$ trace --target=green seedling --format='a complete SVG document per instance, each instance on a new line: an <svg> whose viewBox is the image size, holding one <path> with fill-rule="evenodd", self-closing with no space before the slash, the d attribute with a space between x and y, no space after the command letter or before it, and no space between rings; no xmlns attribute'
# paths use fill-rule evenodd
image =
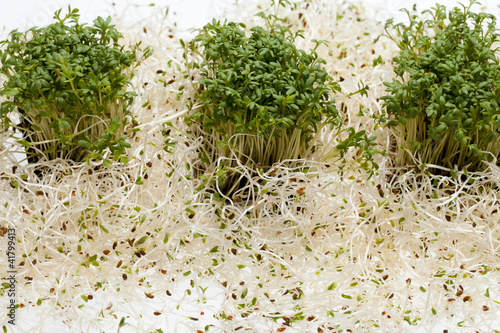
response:
<svg viewBox="0 0 500 333"><path fill-rule="evenodd" d="M79 23L78 9L68 8L69 13L62 17L59 9L54 16L55 22L45 27L39 28L35 27L23 32L15 30L9 34L9 39L0 42L1 72L8 77L0 89L0 94L8 99L0 104L0 117L3 129L7 130L11 124L25 135L20 142L31 156L36 155L38 160L43 153L48 159L65 158L78 162L87 159L101 159L109 150L114 160L119 160L121 156L130 145L126 140L125 128L131 119L129 108L135 94L127 91L132 73L131 69L138 64L139 43L127 49L118 42L122 36L111 23L111 18L98 17L92 26ZM20 111L21 125L12 124L10 113ZM152 52L145 48L141 58L147 58Z"/></svg>
<svg viewBox="0 0 500 333"><path fill-rule="evenodd" d="M387 21L386 27L387 36L396 42L400 50L399 54L394 58L396 79L391 82L385 82L389 95L382 97L387 113L387 126L394 128L400 140L400 147L396 160L396 165L414 164L414 159L423 164L434 164L452 168L475 170L483 168L482 161L497 158L500 152L500 69L499 60L495 54L496 49L493 44L499 40L495 16L485 13L473 13L470 8L478 2L472 0L468 6L457 7L447 13L445 6L439 5L421 13L429 15L429 19L424 20L406 10L410 21L409 25L395 24L392 19Z"/></svg>
<svg viewBox="0 0 500 333"><path fill-rule="evenodd" d="M293 32L283 24L284 20L275 15L267 15L262 12L256 15L266 23L262 26L256 26L250 29L250 37L245 32L246 26L241 23L213 21L205 26L191 42L185 45L187 59L189 54L193 55L193 61L188 63L188 68L198 69L201 76L198 99L203 106L191 113L187 121L194 132L206 136L204 148L199 157L202 169L217 176L219 188L227 195L239 189L243 181L238 173L233 172L238 163L260 172L265 172L274 164L282 161L309 158L319 145L318 138L321 129L327 126L340 134L343 121L332 97L340 91L340 87L322 66L327 62L318 56L316 49L326 41L314 41L315 47L307 52L296 47L296 40L303 37L301 30ZM329 158L342 158L347 150L353 146L366 147L373 145L364 132L358 133L349 128L349 139L328 151ZM227 157L218 166L218 171L214 171L214 165L220 157ZM376 151L370 150L365 156L371 157ZM285 1L280 1L280 6L285 6Z"/></svg>

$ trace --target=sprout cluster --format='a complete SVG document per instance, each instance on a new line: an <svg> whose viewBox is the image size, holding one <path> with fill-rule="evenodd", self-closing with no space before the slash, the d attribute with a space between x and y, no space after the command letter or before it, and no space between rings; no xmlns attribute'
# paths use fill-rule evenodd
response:
<svg viewBox="0 0 500 333"><path fill-rule="evenodd" d="M392 19L388 20L386 26L387 36L397 42L400 52L394 59L397 78L391 82L385 82L389 95L382 97L388 116L388 126L396 128L402 147L398 157L397 164L413 163L412 156L416 157L421 163L427 163L462 169L466 166L473 171L481 167L481 161L500 156L500 66L493 44L500 39L496 29L496 18L491 14L471 12L470 7L477 2L473 1L469 5L451 10L448 14L444 6L438 5L430 11L423 11L431 16L427 21L407 12L410 20L409 26L394 23ZM393 28L398 38L392 36Z"/></svg>
<svg viewBox="0 0 500 333"><path fill-rule="evenodd" d="M40 29L35 27L23 32L14 31L10 33L10 39L0 42L5 48L0 50L1 66L0 71L8 77L0 91L0 95L10 98L0 105L0 115L3 127L7 129L11 122L9 114L18 109L21 113L22 123L21 129L26 136L20 143L31 153L44 153L49 159L64 158L80 161L89 158L102 159L106 148L110 150L115 160L120 158L131 145L126 141L125 128L130 120L129 106L133 99L134 93L127 91L131 74L129 68L137 63L138 44L128 50L117 42L122 36L111 23L111 17L104 19L98 16L92 27L79 23L78 9L69 9L69 13L61 18L61 10L56 12L54 18L56 22ZM145 56L151 53L147 50Z"/></svg>
<svg viewBox="0 0 500 333"><path fill-rule="evenodd" d="M340 87L322 66L326 61L318 56L316 49L326 41L313 40L315 47L308 52L297 48L295 43L298 38L303 38L301 29L293 33L288 27L279 24L284 22L275 15L267 15L262 12L256 15L265 21L265 27L259 26L252 27L250 36L246 36L244 23L213 21L202 29L187 47L197 57L187 66L199 69L201 77L198 99L204 104L201 109L191 114L188 120L195 132L207 134L204 150L200 155L203 169L208 170L221 155L226 158L222 180L218 183L222 190L229 194L239 189L240 181L238 177L230 177L231 171L238 163L267 170L274 164L286 160L308 158L317 147L317 137L321 129L327 126L340 133L343 120L335 105L334 95L340 91ZM330 152L333 157L343 156L351 146L368 147L373 145L374 136L369 141L364 132L349 131L349 138Z"/></svg>

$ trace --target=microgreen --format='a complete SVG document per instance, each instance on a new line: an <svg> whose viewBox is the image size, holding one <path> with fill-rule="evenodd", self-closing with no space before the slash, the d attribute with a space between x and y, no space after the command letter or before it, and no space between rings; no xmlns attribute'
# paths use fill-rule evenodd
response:
<svg viewBox="0 0 500 333"><path fill-rule="evenodd" d="M250 37L245 34L246 26L242 23L213 21L205 26L186 47L186 55L191 54L195 57L193 62L187 64L189 68L198 69L202 78L199 82L199 98L203 107L190 115L187 122L195 128L194 132L207 133L204 150L199 157L206 171L219 157L234 158L223 162L224 171L220 168L219 187L229 194L237 188L240 181L237 174L231 175L230 169L240 163L248 167L265 170L277 162L308 158L317 147L317 139L322 128L329 126L339 133L343 122L332 97L340 91L340 87L322 66L325 62L316 52L317 48L327 42L314 40L315 47L307 52L296 47L296 39L303 38L303 30L293 32L287 27L280 24L285 21L276 15L270 15L260 12L257 16L264 20L265 25L252 27ZM349 140L336 147L330 156L341 157L352 146L372 146L365 133L356 133L352 128L349 132ZM278 5L285 6L286 1L280 1Z"/></svg>
<svg viewBox="0 0 500 333"><path fill-rule="evenodd" d="M126 140L125 128L130 120L129 108L135 93L126 91L131 77L130 68L138 62L139 43L127 50L117 42L122 36L111 23L111 16L106 19L99 17L93 22L94 26L79 23L78 9L68 8L68 14L61 16L61 10L56 11L54 16L55 22L43 28L34 27L24 32L12 31L8 39L0 42L1 73L6 75L7 79L0 91L0 95L9 98L0 105L0 117L5 130L11 124L9 114L17 110L21 113L22 126L15 126L26 135L20 142L31 154L44 153L50 159L61 157L79 161L90 158L99 159L103 157L106 150L110 150L114 160L118 160L130 145ZM148 57L152 52L147 48L142 57Z"/></svg>
<svg viewBox="0 0 500 333"><path fill-rule="evenodd" d="M473 13L470 8L477 1L471 1L468 6L457 7L447 13L446 8L440 5L421 13L430 15L430 19L424 20L406 10L410 20L409 26L394 23L392 19L388 20L385 27L387 36L397 42L400 52L394 59L397 78L391 82L385 82L389 95L382 97L389 118L387 125L396 129L401 141L401 147L396 163L400 165L412 162L413 155L422 163L462 168L467 167L473 170L481 167L481 161L500 155L500 139L499 135L500 123L500 65L492 45L499 40L495 16L485 13ZM391 36L394 30L397 36Z"/></svg>

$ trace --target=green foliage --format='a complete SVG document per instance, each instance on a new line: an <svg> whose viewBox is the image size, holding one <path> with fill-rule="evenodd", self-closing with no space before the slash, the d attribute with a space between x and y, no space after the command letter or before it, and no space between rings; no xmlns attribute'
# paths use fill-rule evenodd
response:
<svg viewBox="0 0 500 333"><path fill-rule="evenodd" d="M400 136L402 146L396 163L402 165L412 162L412 154L421 162L453 167L475 169L481 168L481 161L487 158L498 157L500 150L499 128L500 124L500 65L492 45L500 39L495 27L496 21L495 16L485 13L473 13L470 8L477 1L471 1L470 5L456 8L447 13L445 6L437 5L432 10L422 12L430 14L431 18L425 21L407 11L410 20L409 26L394 23L392 19L386 22L386 35L398 43L400 54L394 58L396 78L392 83L385 82L389 95L383 97L388 116L388 127L395 127ZM392 37L390 28L395 30L397 37Z"/></svg>
<svg viewBox="0 0 500 333"><path fill-rule="evenodd" d="M135 94L126 91L131 74L126 70L137 63L138 43L128 50L117 42L122 36L111 23L111 18L98 17L92 27L79 23L78 9L68 8L69 13L61 18L61 9L54 14L55 23L39 28L34 27L25 32L12 31L8 39L0 42L1 73L5 74L8 79L0 90L0 94L9 98L0 105L0 118L5 129L10 125L9 114L17 109L21 112L23 131L27 137L19 142L25 147L31 147L46 154L49 159L61 157L79 161L89 158L101 159L107 148L111 151L114 160L118 160L130 145L126 140L124 129L130 119L129 107ZM144 58L152 53L147 48L144 53Z"/></svg>
<svg viewBox="0 0 500 333"><path fill-rule="evenodd" d="M213 21L205 26L200 32L186 47L186 54L194 54L196 58L187 66L199 70L201 75L199 97L202 107L190 115L188 122L201 133L206 133L205 150L200 155L204 170L208 169L220 157L234 158L244 165L265 170L275 163L290 159L308 158L316 146L318 132L327 125L339 132L343 122L331 96L340 91L340 87L322 67L326 62L318 56L316 49L326 41L314 41L315 47L308 52L297 48L294 43L299 38L303 38L301 30L294 32L279 23L283 21L275 15L267 15L262 12L257 15L265 21L265 27L257 26L250 29L251 35L247 37L243 23ZM224 169L219 169L219 186L228 194L237 189L239 181L236 175L231 176L231 169L238 163L234 160L224 160ZM349 141L329 152L331 156L341 158L351 146L371 146L365 134L349 131ZM279 5L284 6L284 2L280 0Z"/></svg>

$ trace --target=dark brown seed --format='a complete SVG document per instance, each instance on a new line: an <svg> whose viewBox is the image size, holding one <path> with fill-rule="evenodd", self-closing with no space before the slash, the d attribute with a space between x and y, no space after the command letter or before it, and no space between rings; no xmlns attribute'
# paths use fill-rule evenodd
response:
<svg viewBox="0 0 500 333"><path fill-rule="evenodd" d="M149 167L152 167L152 162L150 161L145 164Z"/></svg>
<svg viewBox="0 0 500 333"><path fill-rule="evenodd" d="M154 315L158 316L162 314L160 313L162 312L156 311L155 310Z"/></svg>
<svg viewBox="0 0 500 333"><path fill-rule="evenodd" d="M93 295L88 295L87 298L88 300L92 300L93 299Z"/></svg>
<svg viewBox="0 0 500 333"><path fill-rule="evenodd" d="M149 293L144 292L144 294L145 294L147 298L153 299L154 297L155 296Z"/></svg>
<svg viewBox="0 0 500 333"><path fill-rule="evenodd" d="M127 278L127 274L124 273L122 276L123 280L127 280L128 276Z"/></svg>
<svg viewBox="0 0 500 333"><path fill-rule="evenodd" d="M104 255L108 255L110 252L110 250L104 250L103 253Z"/></svg>
<svg viewBox="0 0 500 333"><path fill-rule="evenodd" d="M166 290L166 294L169 296L172 296L169 290Z"/></svg>

